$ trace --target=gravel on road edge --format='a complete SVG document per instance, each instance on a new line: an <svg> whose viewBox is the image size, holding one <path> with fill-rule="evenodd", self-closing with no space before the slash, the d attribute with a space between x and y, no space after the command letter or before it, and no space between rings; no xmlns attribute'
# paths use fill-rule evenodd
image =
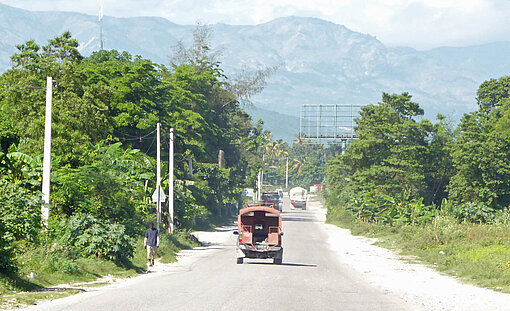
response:
<svg viewBox="0 0 510 311"><path fill-rule="evenodd" d="M399 297L405 301L424 306L426 310L471 310L475 311L488 310L494 311L499 310L510 310L510 295L462 283L453 277L445 275L421 263L411 263L404 257L397 254L393 251L372 244L378 240L351 235L350 230L341 228L330 224L325 224L324 228L328 235L328 241L330 248L338 254L339 261L350 266L361 274L369 282L373 285Z"/></svg>

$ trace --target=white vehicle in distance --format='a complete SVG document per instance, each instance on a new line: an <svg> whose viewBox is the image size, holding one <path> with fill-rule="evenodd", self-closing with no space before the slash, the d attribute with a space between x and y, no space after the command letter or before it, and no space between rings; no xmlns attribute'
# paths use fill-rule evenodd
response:
<svg viewBox="0 0 510 311"><path fill-rule="evenodd" d="M307 197L307 190L301 187L296 187L291 189L289 194L291 203L294 207L295 208L301 208L306 211Z"/></svg>

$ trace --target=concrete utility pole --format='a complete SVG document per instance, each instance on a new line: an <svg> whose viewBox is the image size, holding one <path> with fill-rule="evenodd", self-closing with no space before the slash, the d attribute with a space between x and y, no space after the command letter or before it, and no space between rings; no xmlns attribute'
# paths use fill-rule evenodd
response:
<svg viewBox="0 0 510 311"><path fill-rule="evenodd" d="M101 3L99 14L100 32L100 50L103 50L103 16L104 4L102 0Z"/></svg>
<svg viewBox="0 0 510 311"><path fill-rule="evenodd" d="M193 161L192 156L190 153L189 156L188 162L189 168L189 177L192 178L193 178Z"/></svg>
<svg viewBox="0 0 510 311"><path fill-rule="evenodd" d="M256 200L261 200L261 188L262 190L261 183L262 178L261 176L262 172L260 170L257 177L257 193Z"/></svg>
<svg viewBox="0 0 510 311"><path fill-rule="evenodd" d="M168 201L169 199L169 228L168 228L170 235L173 231L174 227L173 219L174 209L174 130L172 127L170 130L169 153L169 196Z"/></svg>
<svg viewBox="0 0 510 311"><path fill-rule="evenodd" d="M225 167L224 152L223 150L219 150L218 157L218 162L219 168L224 169Z"/></svg>
<svg viewBox="0 0 510 311"><path fill-rule="evenodd" d="M161 195L160 191L161 187L161 174L160 153L161 146L160 133L160 123L157 123L157 165L156 170L157 170L156 174L157 182L156 180L157 201L157 228L159 231L159 227L161 220Z"/></svg>
<svg viewBox="0 0 510 311"><path fill-rule="evenodd" d="M52 77L47 77L46 88L46 101L45 124L44 154L43 165L42 192L42 198L45 204L41 208L41 218L43 226L46 227L48 226L49 215L50 199L50 184L51 162L51 140L52 106Z"/></svg>
<svg viewBox="0 0 510 311"><path fill-rule="evenodd" d="M286 159L286 179L285 188L288 189L288 156Z"/></svg>

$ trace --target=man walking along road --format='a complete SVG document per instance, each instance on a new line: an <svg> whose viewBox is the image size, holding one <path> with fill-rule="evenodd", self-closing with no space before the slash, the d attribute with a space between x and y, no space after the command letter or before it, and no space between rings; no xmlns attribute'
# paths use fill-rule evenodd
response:
<svg viewBox="0 0 510 311"><path fill-rule="evenodd" d="M149 266L152 267L154 264L154 260L156 256L157 252L157 248L159 247L159 234L158 230L154 228L154 225L151 221L150 226L150 228L146 230L145 238L144 241L144 245L147 249L147 257Z"/></svg>

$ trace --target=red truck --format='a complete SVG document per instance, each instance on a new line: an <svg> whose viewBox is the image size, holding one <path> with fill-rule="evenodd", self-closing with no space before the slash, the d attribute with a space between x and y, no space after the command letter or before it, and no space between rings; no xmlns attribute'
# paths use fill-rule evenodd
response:
<svg viewBox="0 0 510 311"><path fill-rule="evenodd" d="M262 204L252 205L248 204L245 208L241 209L238 216L238 230L233 233L238 235L237 246L237 263L242 265L244 258L259 258L261 259L272 258L274 264L281 264L283 256L282 238L283 234L282 229L282 218L279 210Z"/></svg>

